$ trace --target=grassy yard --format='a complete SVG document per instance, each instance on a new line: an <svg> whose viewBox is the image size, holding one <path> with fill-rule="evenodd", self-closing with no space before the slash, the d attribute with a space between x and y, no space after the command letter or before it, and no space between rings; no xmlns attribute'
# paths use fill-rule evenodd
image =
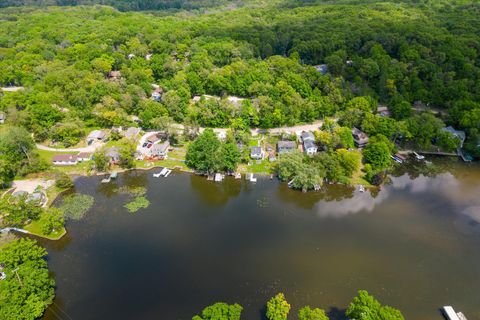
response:
<svg viewBox="0 0 480 320"><path fill-rule="evenodd" d="M46 235L42 232L42 228L43 226L42 222L44 215L48 215L49 213L45 211L39 216L41 217L37 220L32 222L24 227L24 229L28 231L32 234L40 237L45 238L52 240L57 240L59 239L66 234L66 230L64 226L62 229L55 231L48 235Z"/></svg>
<svg viewBox="0 0 480 320"><path fill-rule="evenodd" d="M271 162L267 159L263 159L260 164L259 162L258 164L256 160L251 160L250 165L244 164L239 165L237 171L243 173L267 174L271 174L275 173L275 168L276 162Z"/></svg>

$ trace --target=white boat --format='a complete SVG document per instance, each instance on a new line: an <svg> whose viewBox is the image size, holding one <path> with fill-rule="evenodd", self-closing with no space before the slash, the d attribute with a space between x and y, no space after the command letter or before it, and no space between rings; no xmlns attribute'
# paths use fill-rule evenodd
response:
<svg viewBox="0 0 480 320"><path fill-rule="evenodd" d="M359 192L365 192L365 187L363 185L359 185L358 188Z"/></svg>
<svg viewBox="0 0 480 320"><path fill-rule="evenodd" d="M417 160L424 160L425 158L425 156L421 155L420 156L417 152L413 152L413 153Z"/></svg>

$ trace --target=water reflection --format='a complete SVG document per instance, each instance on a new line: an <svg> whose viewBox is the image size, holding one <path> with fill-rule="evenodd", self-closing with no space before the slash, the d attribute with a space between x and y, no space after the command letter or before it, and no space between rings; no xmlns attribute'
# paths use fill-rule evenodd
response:
<svg viewBox="0 0 480 320"><path fill-rule="evenodd" d="M242 191L250 191L252 187L243 180L236 180L228 176L222 183L216 183L212 181L206 181L205 176L190 175L190 184L193 190L201 201L215 207L221 207L227 204L229 200L238 196Z"/></svg>

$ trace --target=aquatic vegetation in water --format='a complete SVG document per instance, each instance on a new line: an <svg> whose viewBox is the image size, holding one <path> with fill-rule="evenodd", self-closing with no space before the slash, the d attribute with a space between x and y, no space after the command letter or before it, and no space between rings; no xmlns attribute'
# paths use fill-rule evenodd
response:
<svg viewBox="0 0 480 320"><path fill-rule="evenodd" d="M64 212L65 218L76 220L82 219L89 210L90 210L94 203L94 197L89 195L79 194L75 194L64 198L62 203L59 208Z"/></svg>
<svg viewBox="0 0 480 320"><path fill-rule="evenodd" d="M123 186L117 189L118 194L119 193L122 194L127 194L133 196L140 197L145 195L147 190L145 187L129 186Z"/></svg>
<svg viewBox="0 0 480 320"><path fill-rule="evenodd" d="M129 212L134 213L143 208L147 208L150 204L150 201L144 197L142 196L137 196L134 200L128 203L124 206Z"/></svg>

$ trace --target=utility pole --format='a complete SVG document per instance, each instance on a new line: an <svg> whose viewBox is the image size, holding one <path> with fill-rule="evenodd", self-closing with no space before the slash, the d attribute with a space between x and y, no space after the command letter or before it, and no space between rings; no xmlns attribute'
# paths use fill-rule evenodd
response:
<svg viewBox="0 0 480 320"><path fill-rule="evenodd" d="M23 283L22 283L21 279L18 274L18 269L20 268L17 268L11 271L15 272L16 276L21 287L23 287Z"/></svg>

